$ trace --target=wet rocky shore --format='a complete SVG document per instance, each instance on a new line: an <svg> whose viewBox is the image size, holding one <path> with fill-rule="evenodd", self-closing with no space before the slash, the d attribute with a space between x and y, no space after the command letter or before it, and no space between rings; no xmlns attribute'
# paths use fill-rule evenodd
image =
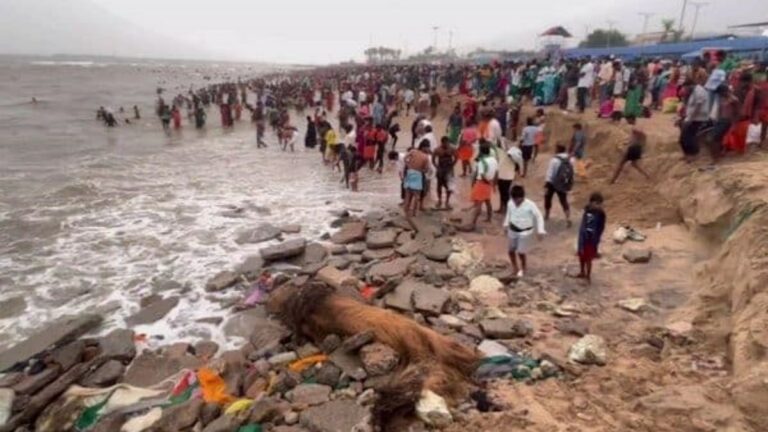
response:
<svg viewBox="0 0 768 432"><path fill-rule="evenodd" d="M507 306L529 301L525 293L545 291L545 280L516 281L504 261L485 260L477 248L454 235L462 221L442 212L427 213L414 220L417 231L397 211L351 212L346 210L335 213L327 235L314 242L298 236L302 228L262 226L241 235L239 241L255 243L291 237L266 247L236 267L214 275L205 286L210 294L232 293L232 312L227 318L213 317L204 323L225 326L228 334L245 339L239 349L222 351L216 343L204 339L149 348L144 339L163 335L139 335L129 328L114 330L101 337L83 336L98 329L103 318L97 314L65 318L0 355L0 431L229 431L361 431L378 429L372 411L380 390L407 362L394 348L378 342L370 330L355 334L334 334L312 342L269 315L264 304L273 290L283 285L304 286L321 283L363 303L389 309L479 352L481 358L503 359L499 364L478 368L478 375L466 379L473 382L473 396L450 404L439 395L429 401L421 401L397 423L408 431L460 424L469 415L500 409L484 391L482 383L498 378L530 382L560 377L582 364L605 364L605 342L591 334L567 307L556 307L556 301L540 305L563 318L559 331L584 337L570 351L570 364L565 356L532 351L530 341L538 335L535 322L505 313ZM142 300L142 309L127 319L129 327L158 320L177 305L182 287L164 297L155 295ZM179 386L191 377L195 389L186 400L179 400ZM125 396L114 402L117 392L153 394L154 398ZM79 426L90 407L92 416L86 428ZM216 379L203 380L202 370Z"/></svg>

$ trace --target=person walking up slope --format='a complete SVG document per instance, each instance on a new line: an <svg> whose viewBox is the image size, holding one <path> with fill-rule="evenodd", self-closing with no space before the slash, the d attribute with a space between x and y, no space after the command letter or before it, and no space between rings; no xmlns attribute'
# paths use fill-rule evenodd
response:
<svg viewBox="0 0 768 432"><path fill-rule="evenodd" d="M556 147L556 154L550 161L546 175L545 194L545 220L549 220L553 197L556 193L565 215L567 226L570 228L572 224L570 218L570 210L567 196L573 186L574 180L574 171L573 166L569 160L569 156L564 145L558 144Z"/></svg>

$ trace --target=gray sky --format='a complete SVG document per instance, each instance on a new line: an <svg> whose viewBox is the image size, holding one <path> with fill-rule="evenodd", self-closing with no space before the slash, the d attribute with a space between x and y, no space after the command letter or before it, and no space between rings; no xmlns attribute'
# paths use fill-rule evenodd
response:
<svg viewBox="0 0 768 432"><path fill-rule="evenodd" d="M0 53L77 53L164 57L189 57L305 63L327 63L362 58L362 52L370 43L402 49L407 52L419 51L433 43L433 26L439 26L438 47L448 46L449 31L453 31L453 46L465 49L479 47L512 49L536 47L536 34L553 25L562 24L580 39L589 28L607 27L610 19L618 30L631 34L641 32L643 21L637 12L655 12L649 22L649 30L660 29L661 18L679 18L682 0L547 0L543 1L491 0L469 2L426 0L220 0L212 1L172 0L0 0ZM709 0L709 5L701 9L698 24L700 30L722 30L729 24L768 20L768 0ZM689 6L685 27L690 30L695 10Z"/></svg>

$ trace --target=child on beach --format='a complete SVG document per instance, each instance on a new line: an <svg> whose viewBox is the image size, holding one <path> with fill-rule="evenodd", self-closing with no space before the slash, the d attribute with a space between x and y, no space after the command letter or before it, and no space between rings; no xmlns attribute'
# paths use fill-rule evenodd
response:
<svg viewBox="0 0 768 432"><path fill-rule="evenodd" d="M578 278L586 279L591 284L592 262L598 255L598 248L605 226L606 220L606 216L602 207L603 203L603 196L599 193L593 193L590 197L589 202L585 208L579 232L578 241L578 253L580 265L580 272Z"/></svg>

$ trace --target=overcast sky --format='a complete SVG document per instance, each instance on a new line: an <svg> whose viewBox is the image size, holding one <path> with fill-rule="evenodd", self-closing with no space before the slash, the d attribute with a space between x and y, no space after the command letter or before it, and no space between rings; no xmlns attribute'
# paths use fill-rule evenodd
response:
<svg viewBox="0 0 768 432"><path fill-rule="evenodd" d="M643 19L638 12L656 13L649 21L648 30L659 30L662 17L679 19L682 0L546 0L536 1L506 0L467 1L407 0L218 0L214 1L172 0L0 0L0 52L71 53L110 54L139 56L196 57L302 63L326 63L362 58L362 53L369 44L393 47L409 53L421 50L433 43L433 26L438 26L438 48L446 48L449 42L449 32L453 31L453 46L464 50L480 46L509 49L536 48L536 34L553 25L563 25L579 38L583 37L587 28L607 27L610 20L617 29L629 34L642 31ZM768 20L768 0L709 0L709 4L701 9L697 27L701 30L723 30L730 24ZM689 6L684 27L691 29L695 9ZM88 36L76 38L78 32Z"/></svg>

